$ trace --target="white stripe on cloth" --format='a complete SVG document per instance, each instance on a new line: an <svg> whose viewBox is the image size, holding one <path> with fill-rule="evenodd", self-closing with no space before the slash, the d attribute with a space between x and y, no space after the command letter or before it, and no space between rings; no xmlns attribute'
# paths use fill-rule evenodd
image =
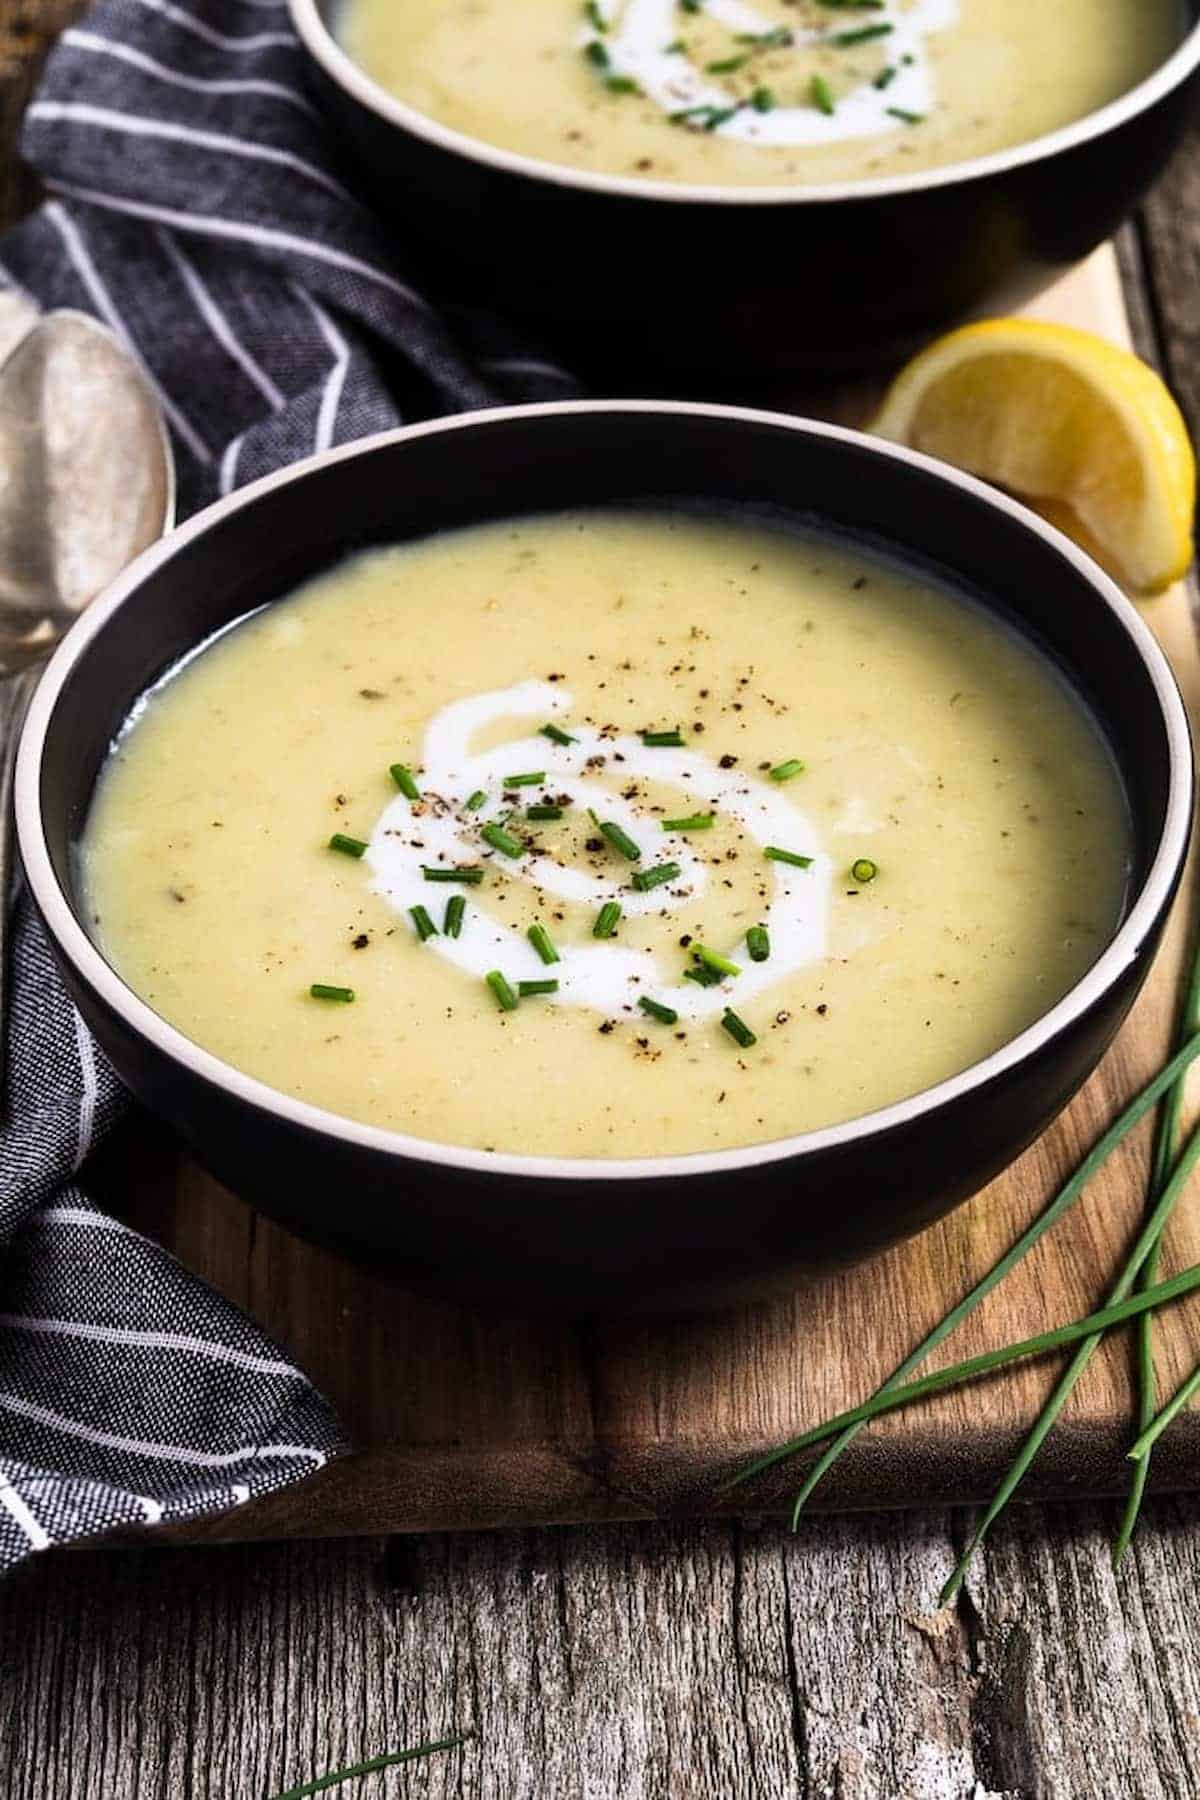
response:
<svg viewBox="0 0 1200 1800"><path fill-rule="evenodd" d="M283 1361L255 1355L186 1334L122 1328L62 1319L0 1313L0 1325L32 1333L153 1349L177 1350L202 1356L223 1364L267 1375L291 1378L296 1376L295 1368Z"/></svg>
<svg viewBox="0 0 1200 1800"><path fill-rule="evenodd" d="M431 312L429 303L419 294L384 271L358 257L321 242L290 233L248 223L120 199L110 194L51 179L45 184L53 192L120 214L150 220L187 232L310 256L314 261L362 275L423 312Z"/></svg>
<svg viewBox="0 0 1200 1800"><path fill-rule="evenodd" d="M257 360L240 341L195 268L168 232L158 227L155 234L163 251L173 263L198 311L221 346L266 400L274 412L282 411L286 404L285 396Z"/></svg>
<svg viewBox="0 0 1200 1800"><path fill-rule="evenodd" d="M196 1467L223 1468L273 1456L306 1460L320 1468L327 1460L325 1453L306 1446L275 1443L244 1447L236 1451L222 1453L206 1452L187 1447L140 1440L98 1430L28 1401L21 1396L0 1391L0 1408L33 1420L65 1435L107 1448L143 1457L148 1460L175 1461Z"/></svg>
<svg viewBox="0 0 1200 1800"><path fill-rule="evenodd" d="M288 168L323 188L348 205L358 205L349 191L324 171L290 152L225 134L139 115L119 112L85 103L37 101L27 109L26 117L46 123L66 121L127 134L177 142Z"/></svg>
<svg viewBox="0 0 1200 1800"><path fill-rule="evenodd" d="M202 465L208 466L213 459L195 429L164 392L145 365L129 335L122 319L90 256L78 226L57 202L48 202L43 211L60 235L68 256L96 309L138 361L154 389L166 415L178 434Z"/></svg>
<svg viewBox="0 0 1200 1800"><path fill-rule="evenodd" d="M222 456L219 472L219 492L224 496L231 492L236 484L238 460L245 436L243 432L230 441Z"/></svg>
<svg viewBox="0 0 1200 1800"><path fill-rule="evenodd" d="M350 361L350 347L324 309L300 286L292 284L294 292L310 311L335 360L322 392L314 440L314 452L319 453L329 449L333 442L338 409Z"/></svg>
<svg viewBox="0 0 1200 1800"><path fill-rule="evenodd" d="M77 1009L72 1007L71 1012L80 1065L81 1089L79 1100L79 1123L77 1149L72 1171L77 1173L90 1151L94 1130L95 1113L99 1081L93 1042Z"/></svg>
<svg viewBox="0 0 1200 1800"><path fill-rule="evenodd" d="M253 93L283 101L316 118L316 110L304 95L282 83L250 78L207 78L190 75L162 63L132 46L108 40L81 29L71 28L62 34L59 43L88 53L109 56L168 84L197 93L234 96Z"/></svg>
<svg viewBox="0 0 1200 1800"><path fill-rule="evenodd" d="M487 357L479 359L482 367L514 373L525 373L545 376L573 384L573 378L564 370L558 366L540 359L521 357Z"/></svg>
<svg viewBox="0 0 1200 1800"><path fill-rule="evenodd" d="M0 1504L26 1536L33 1550L40 1551L50 1547L53 1541L38 1521L23 1498L4 1476L0 1474Z"/></svg>
<svg viewBox="0 0 1200 1800"><path fill-rule="evenodd" d="M79 1225L149 1241L118 1219L83 1208L66 1205L44 1206L28 1221L26 1227L65 1224Z"/></svg>
<svg viewBox="0 0 1200 1800"><path fill-rule="evenodd" d="M261 33L245 38L229 37L166 0L135 0L140 6L165 18L217 48L236 53L246 53L273 47L298 48L298 41L293 33Z"/></svg>

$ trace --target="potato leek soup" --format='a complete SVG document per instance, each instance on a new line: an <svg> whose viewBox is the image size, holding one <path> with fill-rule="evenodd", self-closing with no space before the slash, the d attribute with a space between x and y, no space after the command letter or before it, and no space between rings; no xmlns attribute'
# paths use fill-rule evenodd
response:
<svg viewBox="0 0 1200 1800"><path fill-rule="evenodd" d="M343 48L376 82L422 113L477 140L544 161L597 172L692 184L804 184L889 176L965 160L1031 140L1094 111L1137 84L1170 54L1184 32L1181 0L880 0L587 0L341 0L336 22Z"/></svg>
<svg viewBox="0 0 1200 1800"><path fill-rule="evenodd" d="M534 516L360 554L219 637L141 701L103 771L82 847L90 926L114 967L166 1020L237 1068L334 1112L439 1142L537 1155L639 1157L745 1145L844 1120L938 1082L1000 1046L1054 1004L1102 951L1122 908L1129 838L1122 790L1096 727L1050 665L985 612L913 572L759 515L625 509Z"/></svg>

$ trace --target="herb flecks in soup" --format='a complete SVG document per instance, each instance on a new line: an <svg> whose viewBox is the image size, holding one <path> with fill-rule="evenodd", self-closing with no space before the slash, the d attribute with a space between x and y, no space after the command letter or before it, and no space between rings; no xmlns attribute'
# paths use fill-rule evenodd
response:
<svg viewBox="0 0 1200 1800"><path fill-rule="evenodd" d="M1031 140L1094 111L1135 85L1168 56L1182 34L1178 0L899 0L604 0L404 0L342 0L339 34L349 54L380 84L423 113L477 140L546 161L599 172L694 184L804 184L893 175L967 159Z"/></svg>
<svg viewBox="0 0 1200 1800"><path fill-rule="evenodd" d="M141 704L101 778L83 846L85 890L96 936L117 969L167 1020L238 1068L333 1111L435 1141L533 1153L632 1157L743 1145L846 1119L931 1085L994 1050L1050 1007L1098 956L1121 910L1128 836L1120 788L1092 722L1046 663L982 611L916 575L758 518L606 510L476 528L354 558L216 640Z"/></svg>

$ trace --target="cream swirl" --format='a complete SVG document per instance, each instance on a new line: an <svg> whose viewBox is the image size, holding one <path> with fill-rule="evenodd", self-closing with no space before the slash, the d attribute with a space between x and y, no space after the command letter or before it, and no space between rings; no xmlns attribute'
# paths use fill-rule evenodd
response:
<svg viewBox="0 0 1200 1800"><path fill-rule="evenodd" d="M888 0L876 11L835 15L844 30L847 19L888 26L887 55L892 74L885 88L866 80L838 99L834 112L826 114L811 104L774 106L766 112L756 110L678 47L680 19L677 0L599 0L598 11L606 26L603 42L611 72L635 81L642 92L670 115L701 109L729 115L713 128L719 136L768 147L820 146L894 131L903 127L903 115L927 115L936 98L926 39L955 24L959 0L914 0L907 7ZM743 0L705 0L702 11L738 35L766 37L776 24ZM837 36L836 30L792 28L789 32L789 47L801 53ZM596 33L587 31L580 40L586 44Z"/></svg>
<svg viewBox="0 0 1200 1800"><path fill-rule="evenodd" d="M685 836L663 834L661 821L599 779L587 766L592 759L621 757L621 773L678 787L690 811L702 806L737 821L747 837L763 846L778 844L812 859L808 869L771 861L772 894L764 917L773 945L769 962L752 963L742 942L711 946L739 964L742 973L708 989L682 979L678 965L668 970L654 953L609 940L558 943L561 962L546 969L521 930L491 915L485 885L468 889L469 911L460 936L430 938L424 947L480 979L495 967L514 981L552 974L560 982L551 1002L613 1013L643 994L668 1001L686 1019L702 1019L753 998L825 954L832 869L807 818L780 787L745 774L724 770L694 748L647 748L638 736L610 737L570 720L571 744L556 744L540 733L473 752L470 744L485 730L510 719L569 720L571 697L557 685L534 680L450 703L430 721L423 744L420 803L398 794L381 813L366 854L374 888L399 914L452 890L428 883L423 867L486 863L491 857L480 831L502 811L505 780L524 769L545 771L546 787L620 825L646 849L652 832L658 861L679 864L678 877L647 892L636 891L617 866L606 876L563 863L547 852L493 860L498 871L560 901L595 908L617 899L626 918L665 914L693 904L709 884L706 865ZM490 797L475 813L465 803L479 789Z"/></svg>

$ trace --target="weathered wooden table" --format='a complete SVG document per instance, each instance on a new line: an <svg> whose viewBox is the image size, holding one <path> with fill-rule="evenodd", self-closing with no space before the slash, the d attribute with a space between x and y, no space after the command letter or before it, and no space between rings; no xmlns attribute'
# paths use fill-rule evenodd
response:
<svg viewBox="0 0 1200 1800"><path fill-rule="evenodd" d="M1114 1512L1107 1506L1016 1508L995 1530L956 1608L936 1612L937 1589L968 1529L965 1515L929 1512L808 1522L795 1537L777 1523L674 1524L202 1549L101 1549L37 1563L0 1590L0 1795L12 1800L254 1800L328 1767L469 1725L477 1736L463 1749L344 1791L556 1800L792 1799L869 1800L1186 1800L1200 1793L1200 1500L1155 1500L1124 1570L1114 1577L1107 1557ZM1200 435L1200 141L1185 150L1120 249L1142 345L1160 357ZM78 8L71 0L0 0L0 218L12 218L34 196L9 150L39 48Z"/></svg>

